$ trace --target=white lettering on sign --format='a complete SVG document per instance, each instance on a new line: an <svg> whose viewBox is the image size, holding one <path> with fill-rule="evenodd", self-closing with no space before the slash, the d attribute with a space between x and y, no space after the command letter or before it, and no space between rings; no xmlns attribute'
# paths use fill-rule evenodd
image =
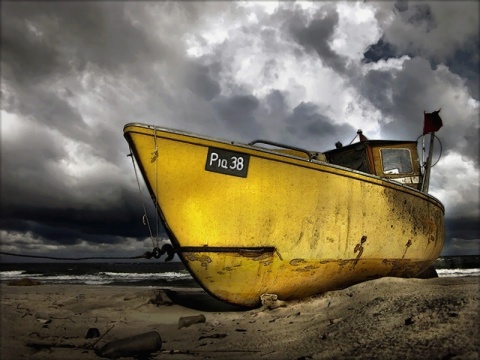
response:
<svg viewBox="0 0 480 360"><path fill-rule="evenodd" d="M210 156L210 160L209 164L211 167L214 163L214 162L218 160L219 158L218 154L214 152L212 152Z"/></svg>
<svg viewBox="0 0 480 360"><path fill-rule="evenodd" d="M229 175L246 178L248 173L249 161L250 155L228 150L216 148L209 148L205 166L205 170L219 173Z"/></svg>
<svg viewBox="0 0 480 360"><path fill-rule="evenodd" d="M244 161L243 157L232 156L228 159L224 158L220 158L219 154L212 152L210 155L209 166L214 166L219 168L235 170L241 171L244 167Z"/></svg>

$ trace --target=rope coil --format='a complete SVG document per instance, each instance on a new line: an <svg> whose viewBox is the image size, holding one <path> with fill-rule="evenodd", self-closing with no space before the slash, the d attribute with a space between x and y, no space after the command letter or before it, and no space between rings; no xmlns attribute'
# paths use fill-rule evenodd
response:
<svg viewBox="0 0 480 360"><path fill-rule="evenodd" d="M152 252L147 251L143 254L135 256L127 257L109 257L105 256L97 257L80 257L74 258L60 257L46 256L23 254L4 252L0 251L0 255L4 255L17 257L30 258L42 259L57 260L76 261L91 260L124 260L143 259L141 258L149 259L153 258L158 259L164 254L166 253L167 257L164 261L169 261L173 259L175 252L174 248L169 244L164 244L161 249L155 246Z"/></svg>

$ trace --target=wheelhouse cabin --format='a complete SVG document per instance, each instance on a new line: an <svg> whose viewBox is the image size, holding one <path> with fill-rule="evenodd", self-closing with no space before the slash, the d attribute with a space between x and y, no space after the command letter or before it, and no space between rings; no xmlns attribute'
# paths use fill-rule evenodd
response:
<svg viewBox="0 0 480 360"><path fill-rule="evenodd" d="M343 147L324 152L328 162L362 172L373 174L383 178L396 181L413 188L420 190L422 180L421 167L418 154L416 141L404 141L366 140Z"/></svg>

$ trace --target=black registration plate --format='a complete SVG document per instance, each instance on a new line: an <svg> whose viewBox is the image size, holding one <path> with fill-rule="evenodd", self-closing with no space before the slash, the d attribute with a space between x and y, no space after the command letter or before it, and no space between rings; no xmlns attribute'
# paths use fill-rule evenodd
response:
<svg viewBox="0 0 480 360"><path fill-rule="evenodd" d="M209 148L207 157L206 161L205 170L218 173L240 177L246 178L247 176L249 161L249 155L217 148Z"/></svg>

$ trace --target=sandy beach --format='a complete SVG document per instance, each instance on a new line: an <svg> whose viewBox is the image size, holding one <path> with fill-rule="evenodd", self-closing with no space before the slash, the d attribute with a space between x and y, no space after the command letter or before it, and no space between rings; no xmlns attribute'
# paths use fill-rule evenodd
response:
<svg viewBox="0 0 480 360"><path fill-rule="evenodd" d="M233 307L214 300L200 289L180 289L165 292L174 303L159 305L158 289L142 287L113 286L61 285L12 286L5 283L1 285L1 343L0 354L2 359L100 359L99 349L109 342L156 330L162 339L161 349L145 358L158 359L339 359L344 358L367 359L377 358L392 359L479 359L480 353L479 331L480 291L480 277L413 279L382 278L299 301L290 301L275 309L262 308L245 310ZM204 321L179 329L179 318L204 314ZM97 328L100 336L86 339L89 328Z"/></svg>

